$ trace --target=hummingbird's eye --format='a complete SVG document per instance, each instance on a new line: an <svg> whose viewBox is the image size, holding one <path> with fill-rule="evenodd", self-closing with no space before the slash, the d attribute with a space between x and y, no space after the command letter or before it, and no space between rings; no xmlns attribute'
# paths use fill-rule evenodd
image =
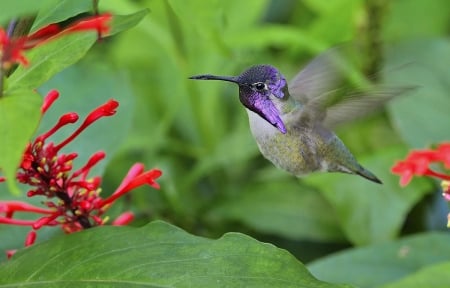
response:
<svg viewBox="0 0 450 288"><path fill-rule="evenodd" d="M267 85L265 83L261 82L256 82L258 83L254 83L253 85L256 89L261 91L263 90L267 90Z"/></svg>

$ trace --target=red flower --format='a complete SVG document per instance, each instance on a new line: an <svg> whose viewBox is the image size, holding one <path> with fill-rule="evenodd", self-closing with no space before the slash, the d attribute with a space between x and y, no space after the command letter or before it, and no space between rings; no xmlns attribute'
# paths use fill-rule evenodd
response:
<svg viewBox="0 0 450 288"><path fill-rule="evenodd" d="M55 90L51 90L46 96L44 99L43 104L41 108L41 114L44 114L48 109L59 97L59 91Z"/></svg>
<svg viewBox="0 0 450 288"><path fill-rule="evenodd" d="M51 210L39 207L26 203L19 201L3 201L1 202L0 203L0 213L4 213L7 218L9 218L13 217L14 212L20 211L23 212L23 211L35 213L46 214L50 214L54 212Z"/></svg>
<svg viewBox="0 0 450 288"><path fill-rule="evenodd" d="M429 176L441 179L442 180L441 185L443 190L442 195L446 201L450 201L450 175L444 174L433 170L429 167L431 163L442 162L446 169L450 169L450 142L440 144L436 150L420 150L411 152L405 160L397 162L391 169L392 172L401 176L400 181L401 186L405 186L409 183L413 176ZM447 227L450 227L450 214L448 214L448 218Z"/></svg>
<svg viewBox="0 0 450 288"><path fill-rule="evenodd" d="M42 28L30 35L14 38L9 36L4 29L0 28L0 44L1 68L7 70L15 63L19 63L23 65L28 65L28 62L23 53L28 50L66 34L82 31L97 31L99 37L109 32L109 23L112 18L112 14L106 13L105 14L88 17L77 22L64 29L57 24L51 24Z"/></svg>
<svg viewBox="0 0 450 288"><path fill-rule="evenodd" d="M439 160L443 162L446 169L450 169L450 143L443 143L439 145L436 152L437 155L436 155Z"/></svg>
<svg viewBox="0 0 450 288"><path fill-rule="evenodd" d="M79 128L71 135L58 145L54 148L58 151L63 147L73 140L75 138L84 130L90 125L102 117L115 115L114 114L116 113L116 109L119 105L117 101L113 100L109 100L109 101L95 109L87 116L85 120Z"/></svg>
<svg viewBox="0 0 450 288"><path fill-rule="evenodd" d="M409 154L405 160L397 162L392 168L391 171L392 173L397 174L401 176L400 182L401 186L406 186L411 180L413 176L429 176L439 178L443 180L450 180L450 175L443 174L430 169L430 164L437 162L443 162L446 168L450 167L450 143L444 143L439 146L437 150L419 150L413 151Z"/></svg>
<svg viewBox="0 0 450 288"><path fill-rule="evenodd" d="M157 169L150 170L144 172L144 168L143 164L137 163L130 168L129 172L115 192L109 197L102 201L101 205L105 206L113 202L127 193L131 190L146 184L156 189L159 189L159 185L153 181L158 178L162 175L161 171Z"/></svg>
<svg viewBox="0 0 450 288"><path fill-rule="evenodd" d="M47 208L37 207L24 202L16 201L0 201L0 224L28 226L33 229L27 236L26 245L31 245L35 240L37 234L33 231L45 226L60 226L65 232L70 233L104 224L108 219L103 215L116 200L139 186L146 185L158 189L159 185L154 181L162 175L161 170L155 169L145 171L143 164L138 163L132 166L120 185L112 195L104 199L100 196L101 177L89 177L90 170L106 157L105 153L101 151L94 153L84 165L76 171L72 171L73 167L72 162L78 157L77 153L62 154L60 149L72 141L84 130L102 117L115 115L119 103L113 99L93 110L73 133L60 143L55 146L52 142L46 143L49 137L68 124L75 123L78 119L78 115L72 112L62 116L53 128L37 137L33 143L29 143L26 147L17 177L18 181L34 188L27 192L28 197L38 196L44 196L48 199L43 203ZM135 216L130 212L124 212L114 221L112 225L125 225L132 221ZM46 97L41 112L45 113L57 98L59 93L53 89ZM26 212L41 215L37 220L13 219L15 212Z"/></svg>
<svg viewBox="0 0 450 288"><path fill-rule="evenodd" d="M428 165L433 161L434 157L434 151L413 151L407 156L406 160L397 162L391 170L392 173L401 175L400 184L402 186L406 186L411 180L414 175L420 175L420 176L428 174Z"/></svg>
<svg viewBox="0 0 450 288"><path fill-rule="evenodd" d="M118 216L112 223L112 225L119 226L126 225L131 222L134 218L134 214L131 212L127 211Z"/></svg>
<svg viewBox="0 0 450 288"><path fill-rule="evenodd" d="M83 19L83 20L77 22L72 25L63 31L63 33L70 33L78 31L90 31L95 30L100 35L102 35L108 33L110 28L108 24L112 18L112 14L106 13L105 14Z"/></svg>
<svg viewBox="0 0 450 288"><path fill-rule="evenodd" d="M25 247L30 246L35 242L36 238L36 236L37 236L35 231L33 230L31 231L27 234L27 236L25 240Z"/></svg>

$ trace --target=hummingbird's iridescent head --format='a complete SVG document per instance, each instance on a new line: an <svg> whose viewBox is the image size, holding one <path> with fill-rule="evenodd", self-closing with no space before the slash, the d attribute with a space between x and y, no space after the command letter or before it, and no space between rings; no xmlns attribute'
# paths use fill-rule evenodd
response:
<svg viewBox="0 0 450 288"><path fill-rule="evenodd" d="M239 98L241 102L245 107L261 116L264 119L284 134L287 132L284 124L280 117L280 113L273 101L274 98L283 99L288 96L287 82L283 75L274 67L269 65L255 65L246 70L238 76L225 76L203 75L193 76L189 79L204 80L219 80L231 82L238 84L239 88Z"/></svg>

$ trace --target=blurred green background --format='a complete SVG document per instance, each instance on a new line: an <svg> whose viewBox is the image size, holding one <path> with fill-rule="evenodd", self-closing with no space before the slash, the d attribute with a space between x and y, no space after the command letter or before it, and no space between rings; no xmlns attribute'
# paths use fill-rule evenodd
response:
<svg viewBox="0 0 450 288"><path fill-rule="evenodd" d="M67 151L79 151L81 157L75 165L82 165L84 159L99 149L106 150L108 157L97 172L104 173L103 194L112 193L134 162L142 162L149 168L162 168L161 189L141 188L111 210L112 217L125 209L134 211L138 216L133 225L141 225L155 219L163 219L196 235L218 237L227 231L238 231L287 249L302 261L309 261L345 247L375 244L420 231L445 229L447 205L440 196L438 183L428 179L415 179L407 188L400 188L398 176L391 175L390 170L395 161L404 158L411 148L421 148L449 139L450 75L450 2L446 0L320 0L246 0L134 1L100 0L100 11L111 11L116 14L128 14L147 8L151 11L137 27L97 44L83 61L59 74L39 89L43 93L53 88L60 89L62 96L42 122L41 131L51 126L59 115L70 110L86 114L108 98L118 99L121 105L116 116L96 123L69 147ZM363 62L360 72L362 76L381 71L379 81L391 85L421 85L414 92L392 101L382 111L338 128L337 133L362 164L383 180L384 185L376 185L359 177L341 174L318 174L299 179L277 169L261 156L249 130L247 116L238 99L238 88L228 83L191 81L187 77L198 74L237 75L250 65L266 63L277 66L289 80L310 60L328 48L349 42L358 44Z"/></svg>

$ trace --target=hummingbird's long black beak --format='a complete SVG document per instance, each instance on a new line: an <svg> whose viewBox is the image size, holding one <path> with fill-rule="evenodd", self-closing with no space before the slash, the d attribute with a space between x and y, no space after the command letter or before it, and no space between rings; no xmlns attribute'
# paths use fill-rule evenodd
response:
<svg viewBox="0 0 450 288"><path fill-rule="evenodd" d="M235 83L239 83L236 76L219 76L207 74L204 75L198 75L189 77L189 79L198 80L215 80L231 82Z"/></svg>

